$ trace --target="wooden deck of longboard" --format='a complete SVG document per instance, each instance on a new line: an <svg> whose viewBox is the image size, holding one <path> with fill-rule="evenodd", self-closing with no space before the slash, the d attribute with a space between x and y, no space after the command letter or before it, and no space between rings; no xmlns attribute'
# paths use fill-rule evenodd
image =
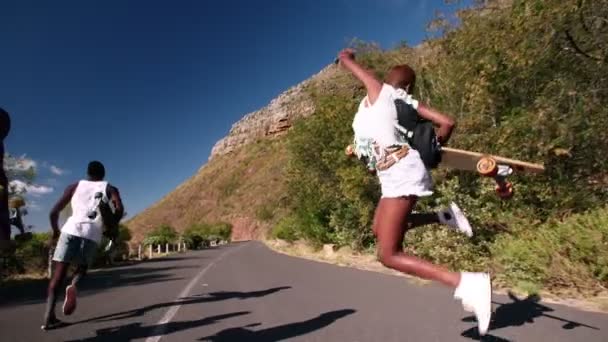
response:
<svg viewBox="0 0 608 342"><path fill-rule="evenodd" d="M545 169L544 165L517 160L488 154L452 148L444 147L442 149L442 161L439 165L448 168L453 168L462 170L475 171L477 170L476 165L480 158L485 157L490 157L494 159L496 163L510 166L515 172L543 173Z"/></svg>

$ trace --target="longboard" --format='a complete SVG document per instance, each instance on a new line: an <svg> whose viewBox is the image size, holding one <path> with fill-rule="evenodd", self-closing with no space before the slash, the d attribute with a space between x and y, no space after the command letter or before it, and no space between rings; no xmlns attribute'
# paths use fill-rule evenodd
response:
<svg viewBox="0 0 608 342"><path fill-rule="evenodd" d="M451 168L460 170L476 172L485 177L492 177L496 182L496 192L502 198L506 199L513 197L513 184L505 179L515 172L520 173L542 174L545 170L544 165L535 163L526 162L514 159L483 153L445 147L442 147L442 159L439 167Z"/></svg>
<svg viewBox="0 0 608 342"><path fill-rule="evenodd" d="M504 199L512 198L513 194L513 184L505 179L515 172L522 173L542 174L545 170L544 165L483 153L452 148L442 147L442 159L439 167L455 169L474 172L486 177L492 177L496 183L496 191L498 196ZM344 153L350 157L354 157L354 151L352 145L348 145Z"/></svg>

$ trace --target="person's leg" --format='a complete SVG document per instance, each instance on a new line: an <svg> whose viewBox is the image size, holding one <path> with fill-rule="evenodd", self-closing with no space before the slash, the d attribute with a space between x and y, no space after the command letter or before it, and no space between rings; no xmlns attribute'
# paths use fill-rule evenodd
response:
<svg viewBox="0 0 608 342"><path fill-rule="evenodd" d="M75 243L75 237L61 232L56 244L51 266L53 269L47 291L47 304L44 316L44 321L42 329L46 330L54 327L61 323L56 317L55 312L55 308L57 297L66 277L67 271L72 260L73 260L78 247Z"/></svg>
<svg viewBox="0 0 608 342"><path fill-rule="evenodd" d="M9 216L8 190L8 180L4 168L4 153L5 155L4 141L10 132L11 124L10 117L7 111L1 108L0 109L0 252L9 252L12 248L10 239L11 231Z"/></svg>
<svg viewBox="0 0 608 342"><path fill-rule="evenodd" d="M10 240L11 231L10 222L9 210L8 195L8 180L3 167L0 170L0 242L2 245L0 247L4 247L8 248ZM0 148L0 149L1 152L4 149ZM1 157L0 158L3 158L3 154Z"/></svg>
<svg viewBox="0 0 608 342"><path fill-rule="evenodd" d="M63 311L64 315L71 315L75 311L77 304L77 287L79 283L86 274L88 267L87 265L82 264L78 265L73 275L72 281L66 288L66 292L63 307Z"/></svg>
<svg viewBox="0 0 608 342"><path fill-rule="evenodd" d="M406 229L406 223L416 201L413 197L402 198L384 198L380 200L374 219L374 229L378 242L378 256L381 263L389 268L424 279L436 281L456 290L453 295L462 301L464 308L474 312L479 323L478 332L482 335L486 333L489 326L491 314L491 286L489 276L481 273L453 272L445 268L404 253L403 248L403 240Z"/></svg>
<svg viewBox="0 0 608 342"><path fill-rule="evenodd" d="M376 212L374 226L378 241L378 256L381 263L387 267L393 269L425 279L437 281L449 287L456 288L460 281L460 274L456 272L452 272L444 268L415 257L407 255L403 251L403 239L406 229L406 223L409 215L416 201L415 198L409 197L403 198L385 198L381 199Z"/></svg>
<svg viewBox="0 0 608 342"><path fill-rule="evenodd" d="M77 304L77 298L78 286L86 274L89 266L93 263L97 249L97 244L90 240L82 238L78 238L79 251L78 264L73 276L71 283L66 288L66 293L63 308L63 313L66 315L70 315L75 311Z"/></svg>
<svg viewBox="0 0 608 342"><path fill-rule="evenodd" d="M23 219L19 210L21 209L17 208L16 208L14 213L14 217L11 217L9 220L11 225L17 228L22 235L25 234L25 227L23 221Z"/></svg>
<svg viewBox="0 0 608 342"><path fill-rule="evenodd" d="M82 279L82 278L86 276L88 270L88 266L86 265L79 265L76 269L74 273L71 285L76 286L77 286Z"/></svg>
<svg viewBox="0 0 608 342"><path fill-rule="evenodd" d="M410 213L407 223L408 225L408 229L411 229L430 224L442 224L453 228L469 237L473 235L472 229L467 218L459 207L453 202L448 207L437 212L429 213Z"/></svg>
<svg viewBox="0 0 608 342"><path fill-rule="evenodd" d="M44 316L44 322L42 328L45 330L50 329L60 323L55 314L55 307L58 294L59 290L65 279L65 278L69 264L63 262L53 261L54 271L47 290L47 299L46 310Z"/></svg>
<svg viewBox="0 0 608 342"><path fill-rule="evenodd" d="M440 224L439 217L439 213L433 212L429 212L427 213L411 213L409 216L407 224L408 224L408 229L413 229L421 226L433 224Z"/></svg>

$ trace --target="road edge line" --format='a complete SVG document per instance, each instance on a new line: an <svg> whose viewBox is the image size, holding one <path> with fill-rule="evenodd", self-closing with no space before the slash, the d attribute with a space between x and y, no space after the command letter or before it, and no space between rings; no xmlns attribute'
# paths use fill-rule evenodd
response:
<svg viewBox="0 0 608 342"><path fill-rule="evenodd" d="M145 342L159 342L164 335L166 328L166 324L172 320L182 306L179 302L181 298L188 296L194 286L198 283L208 270L228 255L237 251L249 244L244 244L224 252L212 261L197 274L180 293L175 301L177 303L171 306L158 322L155 324L156 326L152 333L152 335L146 338Z"/></svg>

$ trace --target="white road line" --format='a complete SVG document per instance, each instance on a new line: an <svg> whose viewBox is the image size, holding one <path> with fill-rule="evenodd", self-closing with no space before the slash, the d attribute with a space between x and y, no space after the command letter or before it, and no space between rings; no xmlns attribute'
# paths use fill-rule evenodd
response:
<svg viewBox="0 0 608 342"><path fill-rule="evenodd" d="M182 306L179 302L180 299L186 297L209 269L222 259L229 254L237 251L248 244L243 244L241 246L228 250L221 254L198 273L182 291L176 300L176 304L170 307L160 320L156 323L156 327L153 332L152 336L149 337L144 341L149 342L159 342L165 332L166 326L174 317Z"/></svg>

